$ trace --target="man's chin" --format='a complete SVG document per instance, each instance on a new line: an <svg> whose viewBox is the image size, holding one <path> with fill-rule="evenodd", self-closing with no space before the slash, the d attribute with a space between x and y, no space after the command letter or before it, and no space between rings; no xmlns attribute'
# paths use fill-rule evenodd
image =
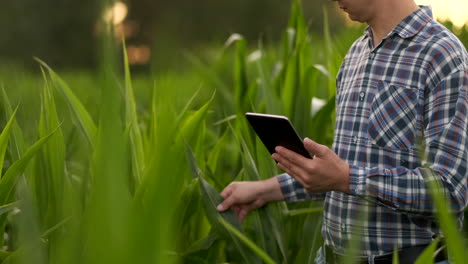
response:
<svg viewBox="0 0 468 264"><path fill-rule="evenodd" d="M351 15L353 14L348 13L348 17L351 21L363 23L364 22L366 21L364 21L358 17Z"/></svg>

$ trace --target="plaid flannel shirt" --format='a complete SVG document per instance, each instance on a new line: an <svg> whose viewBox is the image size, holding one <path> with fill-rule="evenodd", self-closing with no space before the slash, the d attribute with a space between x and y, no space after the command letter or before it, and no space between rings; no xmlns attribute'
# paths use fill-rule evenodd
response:
<svg viewBox="0 0 468 264"><path fill-rule="evenodd" d="M337 78L336 121L333 150L344 160L350 164L350 194L332 191L325 193L308 193L301 184L286 174L279 175L278 179L286 201L296 201L312 199L325 199L322 233L325 243L335 249L336 253L343 253L352 235L361 235L361 252L362 256L379 255L393 251L395 244L400 248L429 243L441 232L435 222L434 209L425 180L426 175L432 175L444 188L460 223L468 200L467 183L468 113L468 53L457 38L448 30L433 20L431 8L423 6L402 21L374 48L371 28L353 44L344 60ZM426 151L429 164L425 169L420 153L421 148ZM367 222L358 220L363 211L367 214Z"/></svg>

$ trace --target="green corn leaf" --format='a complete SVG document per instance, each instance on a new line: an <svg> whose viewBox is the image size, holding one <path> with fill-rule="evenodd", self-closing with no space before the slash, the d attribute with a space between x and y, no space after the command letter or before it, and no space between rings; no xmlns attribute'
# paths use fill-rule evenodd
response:
<svg viewBox="0 0 468 264"><path fill-rule="evenodd" d="M7 259L10 256L11 252L2 250L0 250L0 260L3 264L3 260L4 262L6 258Z"/></svg>
<svg viewBox="0 0 468 264"><path fill-rule="evenodd" d="M297 48L301 41L307 37L308 31L307 33L307 28L302 9L301 1L299 0L294 0L292 4L292 6L290 14L290 18L288 26L288 28L294 28L296 33L295 38L295 48Z"/></svg>
<svg viewBox="0 0 468 264"><path fill-rule="evenodd" d="M218 217L219 222L230 232L236 236L238 238L255 253L266 263L271 264L275 264L275 260L274 262L267 253L266 253L257 246L247 237L243 234L234 226L232 224L221 217Z"/></svg>
<svg viewBox="0 0 468 264"><path fill-rule="evenodd" d="M226 48L230 46L234 43L236 44L236 50L234 66L234 101L237 114L238 113L243 113L248 111L251 102L249 96L249 90L250 92L247 76L247 63L246 65L247 57L247 43L244 37L238 34L232 34L226 42L224 47Z"/></svg>
<svg viewBox="0 0 468 264"><path fill-rule="evenodd" d="M312 67L319 71L321 73L325 76L326 76L328 80L330 80L334 81L334 78L330 72L324 65L318 64L314 64Z"/></svg>
<svg viewBox="0 0 468 264"><path fill-rule="evenodd" d="M181 201L176 211L177 217L175 217L176 222L175 227L181 229L186 228L188 223L191 223L193 217L196 217L199 213L199 209L201 205L201 200L199 190L199 179L197 178L191 181L184 189L181 195ZM197 232L194 230L190 230L191 235Z"/></svg>
<svg viewBox="0 0 468 264"><path fill-rule="evenodd" d="M39 205L39 209L44 217L41 222L49 226L63 218L62 214L65 208L61 203L64 199L65 183L66 179L65 174L65 142L55 103L54 92L51 88L44 72L43 73L45 84L43 91L42 98L41 117L39 121L39 137L46 137L51 131L55 129L55 133L50 138L44 145L38 155L41 165L34 177L32 186L36 188L37 198Z"/></svg>
<svg viewBox="0 0 468 264"><path fill-rule="evenodd" d="M338 68L341 63L341 58L335 50L335 46L332 40L330 33L329 25L328 20L328 14L324 6L323 8L324 18L324 42L326 54L326 58L327 62L326 62L328 70L332 76L336 76L338 72ZM334 95L336 90L336 84L334 78L329 78L328 81L329 92L329 96Z"/></svg>
<svg viewBox="0 0 468 264"><path fill-rule="evenodd" d="M295 28L293 27L288 27L286 31L284 32L283 37L282 43L283 47L283 66L284 68L287 63L287 61L292 54L294 50L295 41L297 32Z"/></svg>
<svg viewBox="0 0 468 264"><path fill-rule="evenodd" d="M124 61L125 83L125 100L126 122L128 124L131 126L130 131L130 144L132 156L132 167L134 178L137 185L140 183L142 175L145 169L145 164L146 160L143 145L143 138L140 131L138 117L136 107L136 102L133 90L130 69L129 65L127 52L124 38L122 38L123 53Z"/></svg>
<svg viewBox="0 0 468 264"><path fill-rule="evenodd" d="M207 164L210 169L216 174L217 170L219 164L225 147L228 145L229 141L229 136L228 138L229 133L229 129L226 129L214 147L209 154L208 158L208 162Z"/></svg>
<svg viewBox="0 0 468 264"><path fill-rule="evenodd" d="M12 164L12 165L5 173L5 174L0 181L0 202L4 204L5 203L10 201L13 195L12 194L19 176L25 169L31 159L43 146L56 131L55 130L46 136L41 138L37 141L29 148L21 159Z"/></svg>
<svg viewBox="0 0 468 264"><path fill-rule="evenodd" d="M260 180L260 174L253 156L242 134L238 133L236 137L238 140L240 144L239 144L242 148L243 156L242 154L243 162L243 168L246 169L247 179L247 180L251 180L256 181Z"/></svg>
<svg viewBox="0 0 468 264"><path fill-rule="evenodd" d="M47 237L52 233L58 229L62 227L71 220L72 217L71 216L62 220L58 223L46 230L41 236L42 238L46 238Z"/></svg>
<svg viewBox="0 0 468 264"><path fill-rule="evenodd" d="M186 142L190 144L194 142L198 133L193 133L198 130L207 113L211 103L215 96L214 92L211 99L206 103L198 110L187 117L182 123L180 131L177 136L176 142L181 142L182 139Z"/></svg>
<svg viewBox="0 0 468 264"><path fill-rule="evenodd" d="M188 161L191 174L193 179L197 179L201 173L202 173L197 164L197 162L194 154L192 150L188 144L186 143L184 144L185 148L186 156Z"/></svg>
<svg viewBox="0 0 468 264"><path fill-rule="evenodd" d="M232 99L232 89L230 85L226 84L224 80L220 76L217 72L203 62L197 57L191 54L185 54L188 61L194 66L193 69L202 79L213 87L216 87L219 91L225 105L222 105L227 109L231 109L234 107L234 103Z"/></svg>
<svg viewBox="0 0 468 264"><path fill-rule="evenodd" d="M14 122L17 109L16 109L11 116L5 127L0 135L0 168L2 168L6 150L8 145L8 141L10 136L11 129L13 125ZM0 169L0 176L2 175L2 171Z"/></svg>
<svg viewBox="0 0 468 264"><path fill-rule="evenodd" d="M230 224L230 228L231 227L235 229L240 233L242 233L242 227L240 223L232 210L228 210L223 212L219 212L216 208L223 200L222 196L200 175L200 190L204 208L208 219L213 229L225 239L234 243L238 252L242 257L246 263L257 263L258 261L255 256L251 254L249 250L245 248L242 244L236 237L232 236L230 232L221 221L221 220Z"/></svg>
<svg viewBox="0 0 468 264"><path fill-rule="evenodd" d="M12 164L1 179L0 182L0 204L5 204L11 202L14 198L14 191L18 181L20 177L26 168L30 161L44 145L50 138L56 130L46 136L41 138L29 148L21 158ZM0 218L0 225L3 229L5 227L7 219L3 214ZM8 258L13 258L16 254L11 254ZM37 222L34 222L33 226L36 226ZM18 254L19 257L22 254Z"/></svg>
<svg viewBox="0 0 468 264"><path fill-rule="evenodd" d="M298 56L296 52L290 57L286 65L285 72L285 79L283 84L281 96L283 100L283 107L285 115L290 116L294 116L294 104L297 90L299 85L298 76L299 76L298 71Z"/></svg>
<svg viewBox="0 0 468 264"><path fill-rule="evenodd" d="M204 175L205 179L210 180L212 180L209 182L212 182L215 189L219 189L219 190L223 189L226 185L232 181L232 178L225 176L230 176L228 175L223 176L225 177L220 177L220 175L218 174L213 173L209 167L206 167L206 170L203 175Z"/></svg>
<svg viewBox="0 0 468 264"><path fill-rule="evenodd" d="M266 112L269 113L282 113L281 106L281 99L279 96L279 94L274 91L274 79L270 79L270 77L266 75L266 67L265 56L261 56L256 62L257 69L259 73L258 89L262 94L263 98L262 98L265 104ZM258 112L260 109L251 109Z"/></svg>
<svg viewBox="0 0 468 264"><path fill-rule="evenodd" d="M95 139L97 132L96 124L94 122L89 113L81 102L76 96L66 82L49 66L41 60L37 58L34 59L47 69L49 73L52 80L56 83L59 90L64 97L67 101L74 115L77 119L79 123L80 127L84 133L90 145L94 148Z"/></svg>
<svg viewBox="0 0 468 264"><path fill-rule="evenodd" d="M195 153L197 153L198 160L204 163L206 160L205 155L207 154L202 150L206 147L203 146L204 142L206 127L205 121L208 110L214 98L215 94L214 92L211 99L207 102L199 109L193 112L188 114L180 123L181 123L179 131L176 134L176 143L180 143L184 142L195 149ZM201 167L205 167L203 163ZM194 176L194 174L191 175Z"/></svg>
<svg viewBox="0 0 468 264"><path fill-rule="evenodd" d="M226 237L225 229L220 225L218 220L218 216L220 216L233 225L236 229L242 230L242 226L232 210L229 210L222 212L217 211L216 207L224 200L217 190L214 189L201 175L199 179L200 183L200 189L202 196L203 205L204 205L208 220L209 220L213 227L215 229L220 232Z"/></svg>
<svg viewBox="0 0 468 264"><path fill-rule="evenodd" d="M272 215L266 210L256 210L251 212L248 219L257 242L260 248L266 249L269 253L277 259L280 252L277 251L277 246L281 245L282 240L278 240L278 230L272 230L272 229L278 228L271 224L269 217ZM250 180L257 181L261 179L258 168L251 151L252 147L249 148L242 133L235 133L235 137L242 149L242 163L246 177L246 180ZM267 158L271 159L270 155L266 155ZM264 230L270 230L274 232L267 232ZM284 252L282 252L284 256Z"/></svg>
<svg viewBox="0 0 468 264"><path fill-rule="evenodd" d="M238 122L238 126L237 133L234 133L236 139L242 150L242 166L244 169L245 176L245 180L252 181L256 181L260 180L259 172L255 161L250 149L254 149L253 147L249 147L242 132L239 131L244 131L249 132L245 129L241 129L243 124ZM261 248L267 249L266 234L264 230L268 223L267 220L262 221L262 216L258 210L257 210L250 213L248 220L250 220L255 237ZM269 246L270 249L273 250L274 246ZM250 136L247 132L246 136Z"/></svg>
<svg viewBox="0 0 468 264"><path fill-rule="evenodd" d="M262 142L258 136L256 136L255 141L256 158L258 166L257 166L260 178L265 179L277 174L278 174L278 168L276 165L276 163L267 149Z"/></svg>
<svg viewBox="0 0 468 264"><path fill-rule="evenodd" d="M248 121L244 114L243 113L240 117L235 120L234 127L230 122L228 125L234 136L235 136L238 143L236 145L241 147L240 151L242 151L242 144L246 144L245 145L246 149L250 150L251 149L253 154L254 152L255 154L256 147L253 142L254 142L255 138L257 137L255 133L248 123ZM241 142L240 137L242 137L242 139L243 143ZM252 154L251 157L253 158Z"/></svg>
<svg viewBox="0 0 468 264"><path fill-rule="evenodd" d="M198 89L192 96L188 101L180 113L179 113L177 118L178 122L184 117L192 105L195 100L199 95L200 91L200 89Z"/></svg>
<svg viewBox="0 0 468 264"><path fill-rule="evenodd" d="M323 211L323 207L314 207L316 208L311 208L299 209L289 210L288 213L289 216L297 216L307 214L311 214L322 213Z"/></svg>
<svg viewBox="0 0 468 264"><path fill-rule="evenodd" d="M311 264L316 262L314 261L318 248L323 244L323 240L320 234L321 229L322 225L322 214L318 213L309 213L304 221L303 234L307 234L303 238L304 250L306 255L307 263ZM310 239L311 236L317 239ZM314 208L312 204L310 208ZM313 204L313 202L310 203Z"/></svg>
<svg viewBox="0 0 468 264"><path fill-rule="evenodd" d="M395 244L394 252L393 250L393 255L392 264L399 264L399 262L398 249L396 245Z"/></svg>
<svg viewBox="0 0 468 264"><path fill-rule="evenodd" d="M200 251L206 250L210 249L217 240L219 240L219 236L215 233L212 233L207 236L199 240L194 242L183 254L184 255L192 255Z"/></svg>
<svg viewBox="0 0 468 264"><path fill-rule="evenodd" d="M0 206L0 215L7 213L17 208L18 208L19 202L20 201L16 201L16 202L11 203Z"/></svg>
<svg viewBox="0 0 468 264"><path fill-rule="evenodd" d="M12 156L13 160L19 159L24 153L26 149L26 144L24 140L23 133L17 122L15 117L12 127L12 131L10 134L10 146L9 151ZM7 117L11 117L15 111L14 111L12 107L9 99L3 86L2 88L2 96L5 113Z"/></svg>
<svg viewBox="0 0 468 264"><path fill-rule="evenodd" d="M428 169L421 169L424 175L432 197L436 212L437 218L445 238L448 251L449 255L453 261L453 263L464 263L468 259L468 255L465 249L465 244L456 223L456 221L449 208L451 208L450 204L447 200L441 186L440 186L438 181L433 178L437 177L432 170Z"/></svg>
<svg viewBox="0 0 468 264"><path fill-rule="evenodd" d="M305 20L303 15L302 8L300 0L294 0L292 3L287 30L283 39L283 55L285 59L289 58L289 57L298 47L304 38L305 39L307 36L307 28Z"/></svg>
<svg viewBox="0 0 468 264"><path fill-rule="evenodd" d="M287 247L286 246L284 229L282 227L282 222L284 219L284 215L280 209L280 205L285 203L277 203L273 204L268 204L263 207L258 209L262 218L262 224L268 232L265 233L268 248L267 251L273 256L275 260L279 260L278 254L281 254L282 258L281 263L288 263ZM271 177L277 174L277 167L269 152L263 145L263 144L257 136L255 142L256 146L257 168L260 174L259 177L263 179ZM271 245L272 241L276 244L277 248L275 248Z"/></svg>
<svg viewBox="0 0 468 264"><path fill-rule="evenodd" d="M258 209L262 212L263 220L267 222L268 229L266 230L271 230L272 234L272 239L268 239L276 243L276 244L279 249L279 253L281 253L282 259L282 263L289 263L287 254L288 250L286 244L284 231L282 227L283 216L280 210L279 204L268 204L263 208Z"/></svg>
<svg viewBox="0 0 468 264"><path fill-rule="evenodd" d="M245 38L241 38L236 41L236 57L234 69L235 97L236 106L237 112L242 113L249 111L248 105L249 107L250 102L248 99L249 87L247 78L246 53L246 46L247 44Z"/></svg>
<svg viewBox="0 0 468 264"><path fill-rule="evenodd" d="M297 74L296 79L297 86L291 107L293 115L292 114L291 118L297 125L297 129L302 133L307 133L307 124L310 120L311 116L305 109L309 109L312 96L313 90L312 88L316 88L316 84L309 86L308 81L307 83L309 77L311 64L311 48L310 41L308 37L306 37L298 48L297 59Z"/></svg>
<svg viewBox="0 0 468 264"><path fill-rule="evenodd" d="M440 240L441 239L437 238L428 246L418 258L415 264L433 264L434 262L434 254L437 248L437 246ZM394 261L393 263L396 264L394 263L398 264L399 263ZM398 260L398 257L396 257L396 260ZM395 256L394 259L395 261Z"/></svg>

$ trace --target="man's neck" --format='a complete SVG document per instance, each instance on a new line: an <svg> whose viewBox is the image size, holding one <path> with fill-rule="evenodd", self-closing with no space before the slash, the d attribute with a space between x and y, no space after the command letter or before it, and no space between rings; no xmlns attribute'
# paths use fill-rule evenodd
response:
<svg viewBox="0 0 468 264"><path fill-rule="evenodd" d="M373 42L375 48L389 32L399 24L402 20L415 11L419 8L417 4L413 1L405 0L391 0L389 1L380 1L383 3L380 4L376 13L367 23L371 27L373 35Z"/></svg>

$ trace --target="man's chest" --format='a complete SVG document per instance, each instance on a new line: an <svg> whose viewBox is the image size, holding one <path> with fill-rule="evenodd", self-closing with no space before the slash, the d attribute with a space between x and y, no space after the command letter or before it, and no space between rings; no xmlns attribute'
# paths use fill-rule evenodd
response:
<svg viewBox="0 0 468 264"><path fill-rule="evenodd" d="M424 56L421 56L421 47L417 45L409 47L401 43L388 42L373 50L364 45L347 56L340 71L337 82L337 140L344 144L354 143L362 145L395 149L399 150L411 148L415 143L423 114L423 103L426 74Z"/></svg>

